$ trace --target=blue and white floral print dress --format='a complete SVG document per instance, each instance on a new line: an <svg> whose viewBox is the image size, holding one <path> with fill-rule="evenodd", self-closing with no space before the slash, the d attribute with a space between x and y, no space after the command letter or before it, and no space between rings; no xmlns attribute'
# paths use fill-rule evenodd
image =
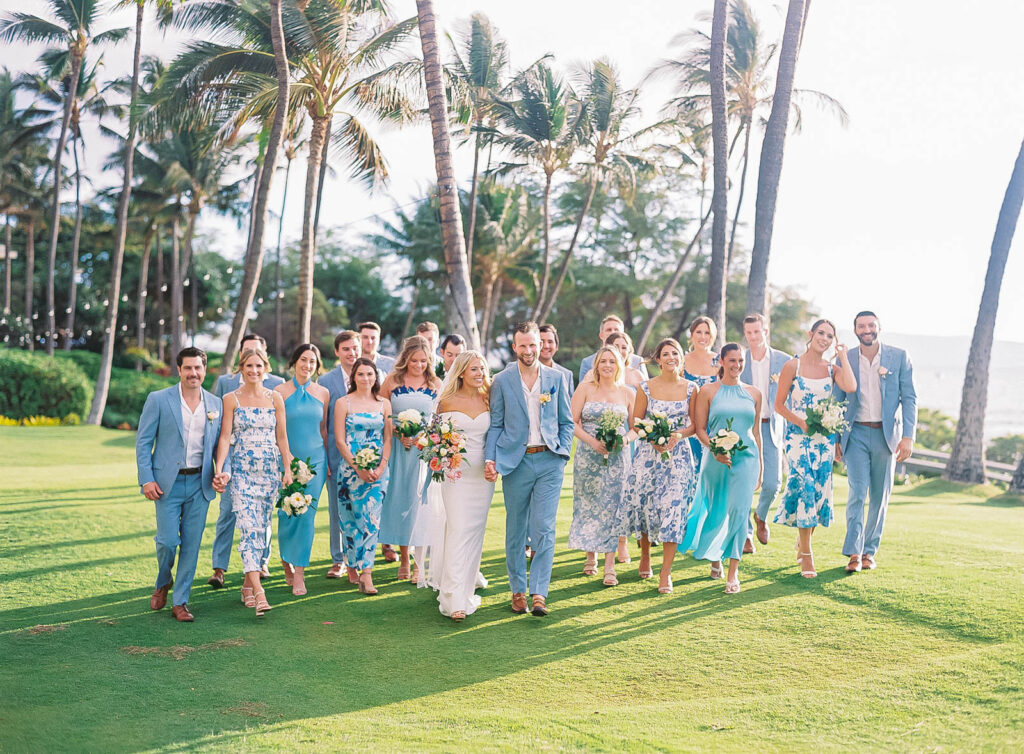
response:
<svg viewBox="0 0 1024 754"><path fill-rule="evenodd" d="M338 506L343 551L347 567L363 570L372 567L377 544L384 497L388 486L389 475L386 468L380 479L372 483L365 483L350 465L343 463L340 468ZM383 453L383 432L385 419L382 408L379 412L349 412L346 417L346 436L350 452L354 455L364 448L373 447Z"/></svg>
<svg viewBox="0 0 1024 754"><path fill-rule="evenodd" d="M276 438L276 410L272 407L244 407L237 404L234 410L230 455L231 461L231 475L226 493L231 500L240 537L238 548L245 572L261 571L263 553L267 546L267 533L281 484L282 461Z"/></svg>
<svg viewBox="0 0 1024 754"><path fill-rule="evenodd" d="M629 533L623 506L623 492L629 466L630 454L624 450L610 454L604 466L602 456L585 443L578 441L574 458L573 475L573 517L569 533L568 544L570 548L589 552L608 553L616 550L619 536ZM581 415L583 430L596 437L599 419L606 410L612 410L621 415L621 433L626 434L627 408L620 404L595 401L589 401L584 404Z"/></svg>

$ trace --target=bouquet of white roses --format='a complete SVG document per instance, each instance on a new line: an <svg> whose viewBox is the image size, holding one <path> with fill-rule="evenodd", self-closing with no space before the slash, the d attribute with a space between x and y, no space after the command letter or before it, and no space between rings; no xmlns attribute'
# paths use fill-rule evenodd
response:
<svg viewBox="0 0 1024 754"><path fill-rule="evenodd" d="M418 410L412 409L407 409L398 413L394 423L395 430L398 435L405 438L414 437L420 434L424 429L424 422L422 414Z"/></svg>
<svg viewBox="0 0 1024 754"><path fill-rule="evenodd" d="M380 451L375 447L371 446L362 449L354 454L353 461L354 466L360 470L371 470L375 468L380 464L381 458Z"/></svg>
<svg viewBox="0 0 1024 754"><path fill-rule="evenodd" d="M671 457L665 448L671 438L675 428L669 421L667 416L664 412L650 411L646 417L635 421L635 428L639 438L645 440L661 450L660 456L662 460L667 461Z"/></svg>
<svg viewBox="0 0 1024 754"><path fill-rule="evenodd" d="M726 420L726 427L718 430L717 432L709 437L709 447L714 455L726 455L731 459L735 454L748 448L738 433L732 429L733 418L731 417Z"/></svg>
<svg viewBox="0 0 1024 754"><path fill-rule="evenodd" d="M604 444L608 453L619 452L623 447L623 436L622 432L623 418L621 414L612 409L607 409L599 416L595 436L598 441ZM604 456L601 461L605 467L608 463L608 456Z"/></svg>
<svg viewBox="0 0 1024 754"><path fill-rule="evenodd" d="M307 511L312 502L312 495L304 494L300 491L298 491L278 500L277 507L282 509L288 516L294 516L301 515Z"/></svg>
<svg viewBox="0 0 1024 754"><path fill-rule="evenodd" d="M287 515L292 516L300 515L306 512L311 504L312 496L304 493L304 488L313 478L316 474L315 468L308 458L304 461L293 458L290 465L293 478L292 484L283 486L279 491L276 507L282 509Z"/></svg>
<svg viewBox="0 0 1024 754"><path fill-rule="evenodd" d="M845 418L847 405L846 401L841 401L829 397L819 401L814 405L806 409L807 435L817 434L827 437L846 430L849 425Z"/></svg>
<svg viewBox="0 0 1024 754"><path fill-rule="evenodd" d="M460 468L464 460L463 455L466 449L465 439L451 421L436 415L416 444L420 452L420 458L428 464L432 480L440 483L446 478L453 482L460 479L462 475Z"/></svg>

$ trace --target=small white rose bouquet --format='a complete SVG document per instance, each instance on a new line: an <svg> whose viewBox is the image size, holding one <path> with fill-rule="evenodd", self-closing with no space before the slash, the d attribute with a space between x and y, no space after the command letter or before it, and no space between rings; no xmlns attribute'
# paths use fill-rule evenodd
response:
<svg viewBox="0 0 1024 754"><path fill-rule="evenodd" d="M846 417L847 402L828 397L819 401L806 409L807 434L812 435L816 434L828 437L843 431L849 426Z"/></svg>
<svg viewBox="0 0 1024 754"><path fill-rule="evenodd" d="M398 435L406 438L415 437L422 433L425 427L423 415L418 410L412 409L407 409L398 413L394 421L395 430Z"/></svg>
<svg viewBox="0 0 1024 754"><path fill-rule="evenodd" d="M635 421L635 428L639 438L651 443L655 448L661 450L660 456L662 460L667 461L671 457L665 448L671 438L675 429L669 421L667 415L663 412L652 411L644 418Z"/></svg>
<svg viewBox="0 0 1024 754"><path fill-rule="evenodd" d="M623 447L623 435L622 431L623 421L623 415L613 409L606 409L600 416L597 423L595 438L604 445L609 454L620 451ZM602 459L602 465L607 466L609 458L605 455Z"/></svg>
<svg viewBox="0 0 1024 754"><path fill-rule="evenodd" d="M731 459L735 454L744 451L749 447L744 443L742 438L739 433L732 429L733 422L733 418L731 417L726 420L726 426L720 429L709 437L709 447L714 455L726 455Z"/></svg>
<svg viewBox="0 0 1024 754"><path fill-rule="evenodd" d="M353 458L353 462L356 468L362 470L370 470L375 468L380 464L381 458L380 451L375 447L371 446L362 449L355 454Z"/></svg>
<svg viewBox="0 0 1024 754"><path fill-rule="evenodd" d="M315 467L310 462L309 457L304 461L293 458L290 465L293 478L291 484L283 486L279 491L276 507L281 509L289 516L301 515L307 511L312 502L312 496L305 493L305 487L316 475Z"/></svg>
<svg viewBox="0 0 1024 754"><path fill-rule="evenodd" d="M281 509L289 516L296 516L301 515L308 510L312 502L312 496L298 492L294 492L278 502L277 506Z"/></svg>

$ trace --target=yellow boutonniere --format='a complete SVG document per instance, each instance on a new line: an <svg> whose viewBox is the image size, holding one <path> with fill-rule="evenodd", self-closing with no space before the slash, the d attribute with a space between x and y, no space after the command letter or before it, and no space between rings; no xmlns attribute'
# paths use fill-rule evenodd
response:
<svg viewBox="0 0 1024 754"><path fill-rule="evenodd" d="M770 383L775 384L777 384L779 380L780 374L778 373L774 373L770 375Z"/></svg>

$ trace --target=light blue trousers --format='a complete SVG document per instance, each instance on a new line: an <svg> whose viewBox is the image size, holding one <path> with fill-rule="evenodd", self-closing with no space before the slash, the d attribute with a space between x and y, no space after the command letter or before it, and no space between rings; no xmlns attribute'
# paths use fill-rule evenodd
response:
<svg viewBox="0 0 1024 754"><path fill-rule="evenodd" d="M525 593L547 597L554 555L556 519L566 460L550 451L526 455L514 471L503 477L502 486L506 510L506 561L511 591L515 593ZM533 550L528 579L525 549L528 536Z"/></svg>
<svg viewBox="0 0 1024 754"><path fill-rule="evenodd" d="M219 504L219 511L212 554L212 568L227 571L236 527L236 516L232 509L232 503L229 494L221 494ZM268 524L266 535L266 546L263 553L262 565L266 566L270 559L271 549L272 524Z"/></svg>
<svg viewBox="0 0 1024 754"><path fill-rule="evenodd" d="M332 564L341 564L345 562L341 541L341 535L338 500L338 465L330 466L330 477L326 482L329 499L329 539Z"/></svg>
<svg viewBox="0 0 1024 754"><path fill-rule="evenodd" d="M849 491L846 509L847 533L843 548L844 555L848 556L864 554L874 556L878 550L884 525L889 497L893 486L894 456L886 442L883 430L853 424L843 456L847 467ZM867 498L869 503L866 521L864 514L864 503Z"/></svg>
<svg viewBox="0 0 1024 754"><path fill-rule="evenodd" d="M764 521L768 521L768 514L782 481L783 471L783 455L775 444L771 434L771 423L761 421L761 427L762 449L764 466L762 484L757 505L755 509L757 517ZM753 517L748 523L748 537L752 537L754 532Z"/></svg>
<svg viewBox="0 0 1024 754"><path fill-rule="evenodd" d="M172 605L182 605L188 602L196 568L201 541L205 525L209 503L203 495L201 474L187 476L178 474L170 491L154 503L156 518L156 553L158 564L158 572L155 589L170 584L176 555L178 560L173 589Z"/></svg>

